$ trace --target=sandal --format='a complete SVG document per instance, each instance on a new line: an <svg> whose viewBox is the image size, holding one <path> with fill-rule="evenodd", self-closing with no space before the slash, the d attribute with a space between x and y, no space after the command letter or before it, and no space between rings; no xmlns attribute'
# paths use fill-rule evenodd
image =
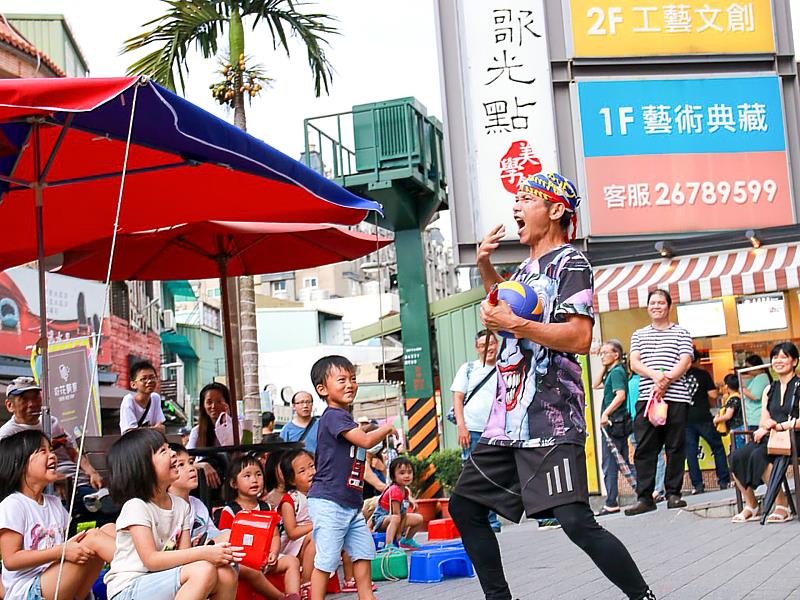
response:
<svg viewBox="0 0 800 600"><path fill-rule="evenodd" d="M755 521L759 519L760 507L756 506L755 508L745 505L744 509L739 513L732 518L731 521L733 523L743 523L748 522Z"/></svg>
<svg viewBox="0 0 800 600"><path fill-rule="evenodd" d="M617 514L621 511L619 506L615 507L611 507L603 506L596 514L595 512L595 517L606 516L606 515Z"/></svg>
<svg viewBox="0 0 800 600"><path fill-rule="evenodd" d="M791 519L791 515L790 510L788 506L780 505L776 504L774 508L772 513L766 518L766 523L783 523L788 521Z"/></svg>

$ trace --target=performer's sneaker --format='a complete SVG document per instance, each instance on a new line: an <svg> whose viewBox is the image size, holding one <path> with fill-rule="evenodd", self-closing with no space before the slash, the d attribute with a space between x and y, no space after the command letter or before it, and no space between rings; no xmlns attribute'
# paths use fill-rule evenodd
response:
<svg viewBox="0 0 800 600"><path fill-rule="evenodd" d="M548 519L538 519L538 525L539 529L555 529L561 527L557 519L550 518Z"/></svg>
<svg viewBox="0 0 800 600"><path fill-rule="evenodd" d="M399 541L399 548L407 550L418 550L422 549L422 546L412 538L401 538Z"/></svg>
<svg viewBox="0 0 800 600"><path fill-rule="evenodd" d="M658 508L655 503L647 502L640 500L635 504L624 511L625 515L629 516L633 516L649 512L654 511Z"/></svg>
<svg viewBox="0 0 800 600"><path fill-rule="evenodd" d="M638 600L657 600L655 595L653 591L649 589L648 589L646 593L638 598Z"/></svg>

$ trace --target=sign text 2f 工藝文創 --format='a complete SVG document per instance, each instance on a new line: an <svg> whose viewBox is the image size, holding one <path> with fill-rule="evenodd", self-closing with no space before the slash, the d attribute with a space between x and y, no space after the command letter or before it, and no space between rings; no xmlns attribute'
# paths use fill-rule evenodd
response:
<svg viewBox="0 0 800 600"><path fill-rule="evenodd" d="M610 2L595 0L570 0L574 57L589 57L656 56L698 54L748 54L773 53L775 49L771 0L684 0L677 2L670 0L617 0Z"/></svg>
<svg viewBox="0 0 800 600"><path fill-rule="evenodd" d="M793 222L779 77L775 76L678 79L650 79L578 82L581 130L592 235L609 235L713 230L784 225Z"/></svg>

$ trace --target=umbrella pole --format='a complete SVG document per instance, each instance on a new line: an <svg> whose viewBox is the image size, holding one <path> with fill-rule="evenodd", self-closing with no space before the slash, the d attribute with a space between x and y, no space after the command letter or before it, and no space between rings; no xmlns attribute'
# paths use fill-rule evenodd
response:
<svg viewBox="0 0 800 600"><path fill-rule="evenodd" d="M35 198L35 210L37 245L40 330L40 337L37 344L41 357L41 373L40 378L43 399L41 420L43 432L48 439L51 437L51 429L49 387L49 367L45 270L44 261L45 257L43 221L43 190L41 162L40 131L40 123L33 123L32 140L35 176L34 188Z"/></svg>
<svg viewBox="0 0 800 600"><path fill-rule="evenodd" d="M230 409L234 436L234 444L239 444L240 439L238 414L236 392L236 378L234 365L233 344L230 321L230 307L228 295L228 288L227 265L226 260L219 260L220 282L220 291L222 302L222 312L223 330L226 358L226 379L232 398Z"/></svg>

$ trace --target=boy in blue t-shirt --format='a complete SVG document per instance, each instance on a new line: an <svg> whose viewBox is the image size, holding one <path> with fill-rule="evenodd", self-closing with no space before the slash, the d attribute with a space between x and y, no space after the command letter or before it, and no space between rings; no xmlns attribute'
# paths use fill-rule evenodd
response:
<svg viewBox="0 0 800 600"><path fill-rule="evenodd" d="M313 528L313 536L316 548L313 573L311 579L312 600L324 600L329 574L337 569L342 549L346 550L352 560L359 600L373 600L370 563L375 554L374 544L362 513L363 480L366 451L396 430L388 424L366 434L352 418L349 410L358 389L355 366L344 356L332 355L318 360L311 368L311 380L320 398L326 401L327 407L319 420L316 456L316 471L308 496L308 506Z"/></svg>

